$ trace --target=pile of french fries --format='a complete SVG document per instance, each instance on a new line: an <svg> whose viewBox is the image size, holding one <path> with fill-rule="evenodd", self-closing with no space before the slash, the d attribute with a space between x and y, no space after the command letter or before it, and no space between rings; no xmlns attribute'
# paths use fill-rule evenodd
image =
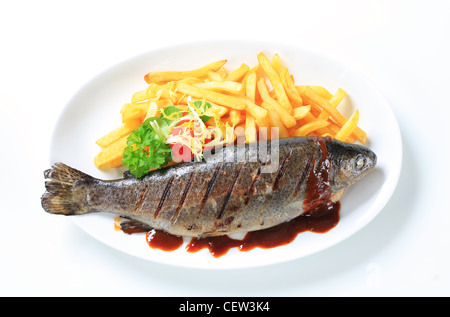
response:
<svg viewBox="0 0 450 317"><path fill-rule="evenodd" d="M122 125L95 141L102 149L94 159L96 167L102 169L114 168L122 166L122 157L128 136L147 118L158 116L165 107L174 105L183 110L188 108L188 100L201 100L209 102L212 106L210 110L216 114L224 125L244 128L246 142L255 142L261 137L270 139L270 127L278 127L279 138L310 136L329 136L335 139L351 143L358 141L365 145L368 134L358 127L359 115L358 109L347 119L336 109L346 95L346 91L340 88L333 94L322 86L296 85L294 78L277 53L269 60L263 52L257 54L258 62L252 69L245 63L229 72L225 67L227 60L216 61L194 70L150 72L144 78L148 85L147 89L134 93L129 103L124 104L120 112L122 117ZM217 126L217 122L211 119L205 124ZM266 135L259 133L259 127L264 127L263 131L268 131Z"/></svg>

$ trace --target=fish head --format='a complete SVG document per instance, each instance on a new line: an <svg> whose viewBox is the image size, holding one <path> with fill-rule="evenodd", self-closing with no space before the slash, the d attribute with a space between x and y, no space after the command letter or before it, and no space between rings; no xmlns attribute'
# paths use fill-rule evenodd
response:
<svg viewBox="0 0 450 317"><path fill-rule="evenodd" d="M371 172L377 163L377 157L375 153L366 147L361 145L347 143L336 141L332 141L327 147L331 163L332 183L331 190L335 192L357 182Z"/></svg>

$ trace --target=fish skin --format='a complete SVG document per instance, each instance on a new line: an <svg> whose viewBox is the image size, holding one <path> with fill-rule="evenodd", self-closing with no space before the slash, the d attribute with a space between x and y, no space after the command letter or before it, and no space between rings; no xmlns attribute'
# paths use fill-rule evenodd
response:
<svg viewBox="0 0 450 317"><path fill-rule="evenodd" d="M259 147L245 146L231 146L225 147L217 153L234 157L234 162L223 161L223 156L218 155L211 160L180 164L153 171L140 180L125 172L123 179L113 180L100 180L60 163L54 164L53 168L44 172L47 190L41 198L42 206L49 213L68 215L76 215L94 212L111 212L132 220L133 225L141 223L144 227L162 230L174 235L192 237L218 236L232 233L253 231L268 228L290 220L306 212L304 203L307 196L308 179L315 173L319 173L320 162L328 161L327 173L329 185L323 190L328 194L338 193L368 174L376 164L376 155L366 147L317 137L279 139L278 155L279 161L278 168L272 173L263 172L264 168L275 162L256 159ZM237 153L245 153L245 159L238 160ZM272 149L269 141L268 150Z"/></svg>

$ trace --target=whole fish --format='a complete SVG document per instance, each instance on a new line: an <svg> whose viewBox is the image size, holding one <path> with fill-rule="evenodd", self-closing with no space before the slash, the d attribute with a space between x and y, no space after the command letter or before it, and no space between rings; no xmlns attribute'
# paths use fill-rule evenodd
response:
<svg viewBox="0 0 450 317"><path fill-rule="evenodd" d="M263 156L260 143L224 147L216 151L211 159L200 162L188 162L156 170L139 179L126 172L121 180L100 180L58 162L44 172L46 180L46 191L41 199L42 206L49 214L78 215L96 212L111 212L129 220L121 224L122 228L140 227L158 229L177 236L198 237L216 236L265 229L288 221L302 214L313 213L316 207L338 199L345 189L369 173L376 164L376 155L364 146L340 142L329 138L307 137L283 139L268 142ZM268 173L267 168L271 165L277 167Z"/></svg>

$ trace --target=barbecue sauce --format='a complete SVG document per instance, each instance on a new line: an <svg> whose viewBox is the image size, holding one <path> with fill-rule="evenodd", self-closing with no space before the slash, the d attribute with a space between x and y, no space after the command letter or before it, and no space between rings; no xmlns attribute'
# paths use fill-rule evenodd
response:
<svg viewBox="0 0 450 317"><path fill-rule="evenodd" d="M321 157L317 163L317 167L315 167L316 163L316 159L314 159L306 185L305 198L303 204L303 210L308 211L307 214L317 216L319 216L327 213L327 208L320 208L321 206L330 204L331 194L330 188L331 186L331 181L329 175L331 164L325 142L329 142L333 141L329 137L325 139L314 137L310 137L310 139L318 144L321 150Z"/></svg>
<svg viewBox="0 0 450 317"><path fill-rule="evenodd" d="M310 231L318 233L324 233L336 226L339 221L340 202L330 202L319 207L313 212L323 216L313 216L301 215L288 222L283 223L274 227L258 231L248 232L242 240L233 239L227 236L223 236L204 238L193 238L186 247L187 251L193 253L207 248L214 257L219 257L225 255L231 248L238 248L239 251L249 251L258 247L264 249L274 248L280 246L286 245L292 242L300 232Z"/></svg>
<svg viewBox="0 0 450 317"><path fill-rule="evenodd" d="M164 251L173 251L177 249L182 246L183 242L183 237L172 235L160 230L153 229L146 233L146 238L148 245L152 248L156 249L160 249Z"/></svg>
<svg viewBox="0 0 450 317"><path fill-rule="evenodd" d="M215 257L219 257L225 255L231 248L238 248L239 251L249 251L257 247L265 249L273 248L291 243L300 233L308 231L319 233L325 233L335 227L339 221L340 202L329 202L319 206L315 210L311 211L311 215L302 215L295 218L288 222L283 223L274 227L258 231L248 232L242 240L237 239L233 239L228 236L223 236L200 238L192 238L186 247L187 252L194 253L206 248ZM146 238L148 245L152 248L159 249L165 251L173 251L181 247L184 241L182 237L172 235L160 230L152 230L146 233Z"/></svg>

